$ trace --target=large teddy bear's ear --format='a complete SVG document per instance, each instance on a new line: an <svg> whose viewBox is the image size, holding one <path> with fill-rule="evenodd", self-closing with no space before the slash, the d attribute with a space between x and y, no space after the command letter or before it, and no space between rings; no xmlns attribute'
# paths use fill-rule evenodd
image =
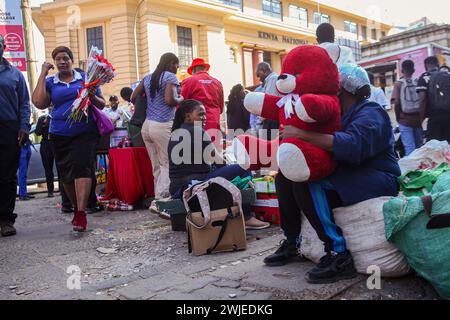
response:
<svg viewBox="0 0 450 320"><path fill-rule="evenodd" d="M248 93L245 98L244 101L244 105L247 110L251 113L255 114L256 115L261 115L264 104L265 95L266 94L258 92L254 92L256 93Z"/></svg>

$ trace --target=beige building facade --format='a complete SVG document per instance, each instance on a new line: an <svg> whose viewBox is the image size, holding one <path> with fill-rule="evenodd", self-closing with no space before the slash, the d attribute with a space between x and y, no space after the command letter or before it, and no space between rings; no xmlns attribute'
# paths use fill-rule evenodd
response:
<svg viewBox="0 0 450 320"><path fill-rule="evenodd" d="M361 43L372 43L387 35L390 29L389 25L373 21L361 16L323 5L318 6L316 1L302 0L163 0L56 0L52 3L44 4L33 10L33 19L45 37L46 60L51 61L51 52L57 46L63 45L68 46L73 50L75 57L75 66L84 68L90 46L95 45L104 50L104 56L117 68L117 78L104 88L105 95L118 94L121 88L141 80L145 75L154 70L162 53L173 52L179 56L181 64L179 79L186 78L186 70L192 59L198 57L204 58L211 66L211 74L223 82L226 95L234 84L242 83L246 86L256 84L255 67L261 61L268 61L275 71L280 71L284 56L297 45L316 43L315 32L317 25L324 21L335 25L338 41L353 48L358 58Z"/></svg>

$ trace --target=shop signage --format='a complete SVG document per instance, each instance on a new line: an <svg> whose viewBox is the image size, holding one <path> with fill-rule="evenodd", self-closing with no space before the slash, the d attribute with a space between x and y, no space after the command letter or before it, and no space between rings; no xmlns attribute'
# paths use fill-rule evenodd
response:
<svg viewBox="0 0 450 320"><path fill-rule="evenodd" d="M22 71L26 71L26 55L25 51L23 27L21 8L21 1L17 0L0 0L0 34L2 34L5 40L6 48L4 56L10 63Z"/></svg>
<svg viewBox="0 0 450 320"><path fill-rule="evenodd" d="M258 32L258 38L263 39L290 44L295 45L303 45L308 44L308 41L287 36L281 36L276 34L259 31Z"/></svg>

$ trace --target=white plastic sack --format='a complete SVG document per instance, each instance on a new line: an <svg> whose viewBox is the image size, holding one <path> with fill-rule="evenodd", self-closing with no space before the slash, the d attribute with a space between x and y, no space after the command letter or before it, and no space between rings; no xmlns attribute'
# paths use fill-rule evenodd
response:
<svg viewBox="0 0 450 320"><path fill-rule="evenodd" d="M334 215L337 225L342 229L347 245L347 249L352 253L357 271L362 274L367 274L369 266L379 266L382 277L398 277L406 275L410 272L410 267L404 255L392 244L387 241L385 237L385 231L383 209L383 204L391 199L390 197L375 198L352 206L334 209ZM324 254L324 245L319 239L315 231L306 218L302 215L302 236L301 253L308 259L316 263L318 263Z"/></svg>
<svg viewBox="0 0 450 320"><path fill-rule="evenodd" d="M439 165L445 162L450 162L450 144L446 141L431 140L423 146L412 153L408 156L402 159L398 162L401 169L402 175L420 168L431 168Z"/></svg>

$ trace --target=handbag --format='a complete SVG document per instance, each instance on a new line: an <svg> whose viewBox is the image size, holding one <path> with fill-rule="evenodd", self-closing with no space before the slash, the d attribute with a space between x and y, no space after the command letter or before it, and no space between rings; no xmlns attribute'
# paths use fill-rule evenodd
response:
<svg viewBox="0 0 450 320"><path fill-rule="evenodd" d="M109 135L114 131L114 126L110 119L101 110L96 107L92 105L91 106L93 120L96 124L100 135L104 136Z"/></svg>
<svg viewBox="0 0 450 320"><path fill-rule="evenodd" d="M189 253L193 253L198 256L220 252L243 250L247 248L246 232L242 207L242 199L240 190L229 181L221 177L217 177L191 187L184 191L183 196L183 201L187 212L186 221L188 240Z"/></svg>

